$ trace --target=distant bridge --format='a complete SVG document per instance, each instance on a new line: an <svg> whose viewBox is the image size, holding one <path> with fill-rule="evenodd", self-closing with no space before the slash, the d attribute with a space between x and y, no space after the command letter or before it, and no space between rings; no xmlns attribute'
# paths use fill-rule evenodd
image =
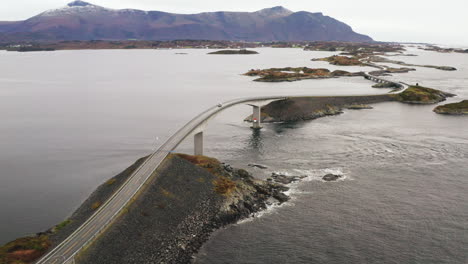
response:
<svg viewBox="0 0 468 264"><path fill-rule="evenodd" d="M372 75L368 72L365 72L364 74L364 78L371 81L378 83L385 84L393 85L395 88L399 88L400 89L404 87L404 85L409 86L405 83L401 82L396 82L383 78Z"/></svg>

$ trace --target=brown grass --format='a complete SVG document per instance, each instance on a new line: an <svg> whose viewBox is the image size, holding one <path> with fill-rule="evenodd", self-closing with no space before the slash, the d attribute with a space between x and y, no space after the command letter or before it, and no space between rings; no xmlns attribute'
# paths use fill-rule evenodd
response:
<svg viewBox="0 0 468 264"><path fill-rule="evenodd" d="M114 178L110 179L106 182L106 185L113 185L116 181L116 179Z"/></svg>
<svg viewBox="0 0 468 264"><path fill-rule="evenodd" d="M221 165L221 163L217 159L205 156L201 156L182 154L175 154L178 156L192 163L193 164L203 168L207 170L211 173L218 176L220 175L219 173Z"/></svg>
<svg viewBox="0 0 468 264"><path fill-rule="evenodd" d="M6 244L0 248L0 264L25 264L32 263L44 254L51 245L48 236L42 235L43 236L26 237L15 240Z"/></svg>
<svg viewBox="0 0 468 264"><path fill-rule="evenodd" d="M214 191L219 194L226 195L230 194L236 187L236 183L222 174L221 171L222 171L221 164L217 159L204 156L196 156L184 154L175 154L182 158L187 160L193 164L203 168L207 170L214 175L218 177L217 179L212 182L214 186ZM200 178L196 181L200 182Z"/></svg>
<svg viewBox="0 0 468 264"><path fill-rule="evenodd" d="M94 202L91 206L91 209L94 210L98 209L102 204L102 202L98 201Z"/></svg>
<svg viewBox="0 0 468 264"><path fill-rule="evenodd" d="M233 191L236 187L236 183L226 177L222 176L223 177L220 177L214 181L213 182L215 192L219 193L220 194L227 195Z"/></svg>

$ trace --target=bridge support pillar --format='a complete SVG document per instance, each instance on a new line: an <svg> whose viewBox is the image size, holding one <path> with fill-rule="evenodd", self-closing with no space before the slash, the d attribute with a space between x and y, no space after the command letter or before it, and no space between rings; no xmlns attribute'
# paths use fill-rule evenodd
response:
<svg viewBox="0 0 468 264"><path fill-rule="evenodd" d="M252 122L252 128L255 129L260 129L262 128L261 123L261 108L260 106L252 105L253 109Z"/></svg>
<svg viewBox="0 0 468 264"><path fill-rule="evenodd" d="M194 155L203 155L203 131L194 135Z"/></svg>

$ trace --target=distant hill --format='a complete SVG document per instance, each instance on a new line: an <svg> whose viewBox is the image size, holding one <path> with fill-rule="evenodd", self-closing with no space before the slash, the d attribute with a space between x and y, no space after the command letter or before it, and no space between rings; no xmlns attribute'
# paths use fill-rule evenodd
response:
<svg viewBox="0 0 468 264"><path fill-rule="evenodd" d="M344 23L321 13L293 12L280 6L261 10L256 12L211 12L195 14L175 14L157 11L145 11L130 9L117 10L106 8L81 1L75 1L62 8L47 11L24 21L10 22L0 22L0 41L49 41L72 40L124 40L128 39L149 40L170 40L181 39L250 41L345 41L360 42L373 41L370 37L354 32L351 27Z"/></svg>

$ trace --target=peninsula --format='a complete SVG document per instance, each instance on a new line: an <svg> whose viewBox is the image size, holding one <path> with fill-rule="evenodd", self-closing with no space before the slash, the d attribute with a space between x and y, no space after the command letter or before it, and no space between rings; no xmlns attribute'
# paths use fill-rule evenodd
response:
<svg viewBox="0 0 468 264"><path fill-rule="evenodd" d="M188 263L193 255L208 238L213 230L247 217L256 212L264 209L271 203L283 203L290 198L284 194L289 188L282 184L271 181L256 180L249 172L242 169L236 169L213 158L202 156L194 156L182 154L173 154L168 156L157 172L153 179L132 204L119 218L96 242L77 259L77 263L88 263L92 264L109 263ZM0 247L0 264L26 264L32 263L67 237L92 215L128 178L147 158L141 159L121 173L101 185L68 219L46 231L32 236L17 239Z"/></svg>

